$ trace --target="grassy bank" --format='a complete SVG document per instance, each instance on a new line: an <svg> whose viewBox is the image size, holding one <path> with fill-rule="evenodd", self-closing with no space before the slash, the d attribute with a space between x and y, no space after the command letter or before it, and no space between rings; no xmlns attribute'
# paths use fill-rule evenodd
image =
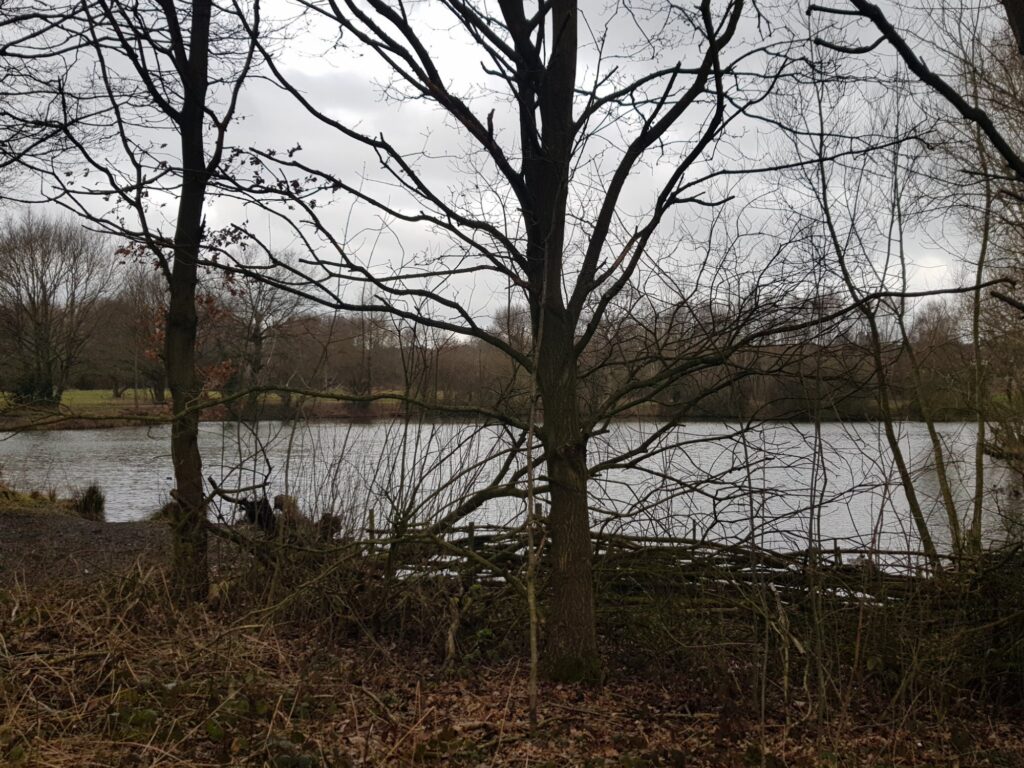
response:
<svg viewBox="0 0 1024 768"><path fill-rule="evenodd" d="M150 390L125 390L120 398L115 398L110 389L102 390L67 390L60 404L15 404L0 391L0 431L63 429L89 429L169 423L171 417L170 394L164 403L155 403ZM206 392L207 399L199 419L209 422L238 420L329 420L365 422L403 417L408 407L391 391L377 392L371 401L351 402L309 395L287 398L275 393L261 394L254 402L245 397L226 398L219 391ZM665 410L647 403L618 414L617 419L662 421L667 418ZM688 414L687 422L740 420L746 417L727 411ZM456 410L446 412L440 408L424 411L436 420L459 418L480 419L474 410L465 415L458 413L458 406L468 407L468 403L450 403ZM822 421L878 421L878 414L865 411L843 417L833 413L816 414ZM901 402L894 409L900 419L917 422L921 416L910 407L910 402ZM795 410L789 417L779 417L779 421L812 421L812 414ZM953 420L973 418L972 414L951 412L943 415ZM768 423L776 419L765 417Z"/></svg>
<svg viewBox="0 0 1024 768"><path fill-rule="evenodd" d="M148 391L139 391L137 399L129 389L121 398L114 398L111 390L70 390L65 392L60 405L15 403L0 394L0 430L100 428L160 423L169 419L170 413L169 406L152 402L152 394Z"/></svg>
<svg viewBox="0 0 1024 768"><path fill-rule="evenodd" d="M34 490L26 492L20 491L0 481L0 516L18 513L28 513L49 515L72 516L94 521L103 521L105 516L105 496L100 488L94 484L76 490L70 498L59 498L56 490L50 489L44 492Z"/></svg>
<svg viewBox="0 0 1024 768"><path fill-rule="evenodd" d="M0 396L0 431L63 429L96 429L169 423L171 415L170 403L154 403L149 390L139 390L138 397L129 389L119 398L115 398L110 390L68 390L58 406L47 404L14 404ZM403 413L399 400L385 398L371 403L359 404L312 398L287 402L274 393L260 396L254 412L247 401L234 401L229 405L219 404L220 394L213 391L200 416L203 421L216 422L244 417L248 419L281 420L300 416L305 419L364 421L397 417Z"/></svg>

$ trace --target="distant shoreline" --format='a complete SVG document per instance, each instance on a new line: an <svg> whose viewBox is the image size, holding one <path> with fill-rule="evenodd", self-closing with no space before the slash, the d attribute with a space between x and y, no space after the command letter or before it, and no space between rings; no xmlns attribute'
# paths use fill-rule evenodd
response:
<svg viewBox="0 0 1024 768"><path fill-rule="evenodd" d="M34 423L16 419L0 417L0 437L30 432L105 430L145 427L160 427L171 425L170 417L157 418L128 415L121 417L93 417L69 415L58 420ZM268 416L250 419L210 416L199 419L202 424L213 424L289 422L326 423L365 425L398 421L404 419L400 413L365 416L305 414L291 419ZM702 423L735 423L749 421L759 424L815 424L814 420L802 418L770 418L751 420L733 416L693 416L680 421L680 425ZM484 420L434 413L418 419L424 423L445 424L465 423L478 424ZM662 423L669 419L657 416L620 416L611 421L618 424L631 422ZM877 419L867 418L831 419L820 419L820 424L869 424L882 423ZM937 419L935 424L974 424L970 417ZM924 424L924 420L915 418L896 419L896 423Z"/></svg>
<svg viewBox="0 0 1024 768"><path fill-rule="evenodd" d="M149 391L134 393L129 389L118 399L108 390L68 390L59 408L4 405L0 394L0 433L32 431L109 429L169 424L171 419L170 403L153 403ZM302 420L309 422L370 423L404 419L408 412L397 396L380 392L373 401L355 402L322 398L297 398L288 403L274 394L264 396L254 409L246 400L235 399L228 403L219 403L215 392L199 417L202 423L257 422ZM756 418L744 415L702 413L686 416L684 423L732 422L755 421L762 423L816 423L808 414L788 418L776 415ZM437 423L477 423L485 420L477 415L443 411L442 402L437 409L420 408L414 409L414 418ZM669 418L652 407L638 412L621 414L612 420L617 423L634 421L663 422ZM882 420L870 412L819 418L820 423L878 423ZM942 413L936 423L972 422L976 417L969 413ZM900 422L923 423L922 419L904 409ZM457 407L463 404L448 403Z"/></svg>

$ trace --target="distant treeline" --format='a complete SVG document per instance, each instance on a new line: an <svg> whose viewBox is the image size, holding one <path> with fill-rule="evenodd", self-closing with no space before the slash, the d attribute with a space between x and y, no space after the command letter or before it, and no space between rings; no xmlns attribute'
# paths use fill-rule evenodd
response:
<svg viewBox="0 0 1024 768"><path fill-rule="evenodd" d="M202 294L198 362L207 389L221 396L280 389L270 402L260 394L240 398L236 410L288 411L296 392L323 391L357 397L388 394L406 396L420 407L477 405L513 413L526 412L530 377L505 354L478 340L462 342L452 336L403 325L385 316L316 311L281 292L257 282L238 282ZM714 418L879 419L877 362L869 338L850 323L823 338L784 340L766 338L731 355L726 361L668 381L657 391L639 392L634 406L624 401L615 416ZM158 275L137 267L126 274L115 290L95 297L87 309L77 308L81 328L0 334L0 355L9 362L0 369L0 386L13 401L57 402L65 389L110 390L117 399L130 389L147 389L149 402L163 403L167 383L162 359L164 295ZM893 417L921 418L923 403L934 419L961 419L975 414L974 347L963 339L952 302L935 302L917 314L909 340L888 342L881 350ZM600 347L590 353L580 395L591 412L609 413L608 394L623 389L642 364L646 380L664 342L639 319L619 319ZM1004 345L988 359L990 391L997 400L1014 399L1016 391L1012 345ZM511 307L498 312L491 322L493 334L515 346L526 345L529 318L523 308ZM22 335L38 339L52 337L49 367L16 345ZM347 410L371 415L395 412L395 404L354 403ZM54 312L48 322L59 326L61 314ZM77 334L81 337L61 344L61 336Z"/></svg>

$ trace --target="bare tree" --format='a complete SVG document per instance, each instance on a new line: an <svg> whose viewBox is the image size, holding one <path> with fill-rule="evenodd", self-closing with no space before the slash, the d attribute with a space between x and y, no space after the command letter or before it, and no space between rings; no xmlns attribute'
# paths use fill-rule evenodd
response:
<svg viewBox="0 0 1024 768"><path fill-rule="evenodd" d="M163 338L165 330L167 306L167 284L159 272L156 263L142 263L129 264L119 299L122 303L121 320L125 343L121 349L121 368L131 373L127 375L137 395L141 385L149 389L153 403L163 405L166 400L167 375L163 357Z"/></svg>
<svg viewBox="0 0 1024 768"><path fill-rule="evenodd" d="M8 219L0 229L0 325L3 346L8 348L6 368L13 378L12 387L16 401L43 404L59 404L70 375L99 319L97 311L102 299L114 292L114 255L108 239L88 231L72 220L48 218L25 211L20 217Z"/></svg>
<svg viewBox="0 0 1024 768"><path fill-rule="evenodd" d="M68 18L70 5L42 3L37 0L10 0L0 5L0 187L3 191L0 200L13 197L22 158L39 152L42 146L53 148L51 142L58 140L62 128L46 125L46 100L23 101L20 97L53 74L53 62L63 54L73 53L80 43L72 36L56 32Z"/></svg>
<svg viewBox="0 0 1024 768"><path fill-rule="evenodd" d="M816 42L832 50L866 56L884 43L897 53L899 62L947 108L945 138L950 157L945 195L954 199L954 209L978 240L978 257L964 266L972 271L976 288L970 310L974 366L972 381L978 437L975 459L976 489L966 544L976 552L982 544L983 449L1013 461L1020 441L1020 419L1009 393L1017 376L1014 343L1005 343L1019 325L1024 303L1009 286L1019 285L1020 200L1024 169L1021 117L1024 106L1024 36L1024 5L1008 0L998 6L982 3L946 3L900 15L863 0L850 0L849 7L812 5L808 9L828 20L833 28ZM981 288L987 278L1003 283L988 292L1010 309L1009 313L984 303ZM880 34L870 45L859 45L865 23L870 32Z"/></svg>
<svg viewBox="0 0 1024 768"><path fill-rule="evenodd" d="M715 151L734 122L750 118L789 62L787 37L739 45L737 31L742 23L756 24L757 11L738 1L695 7L630 5L630 22L642 29L638 40L625 43L615 37L627 10L617 7L587 26L574 0L558 0L532 8L522 0L501 1L494 9L467 0L447 0L439 8L480 57L486 88L462 84L429 34L430 23L401 4L303 1L306 15L337 28L348 45L372 55L385 77L387 97L426 104L446 117L447 148L409 150L385 136L345 123L305 94L267 50L272 73L316 121L379 160L380 177L359 183L306 160L301 149L256 151L247 160L256 173L238 181L240 193L252 193L310 248L303 265L311 300L344 310L380 312L496 349L536 380L544 493L550 496L551 583L544 664L555 679L595 679L599 674L592 580L588 483L594 475L648 453L679 422L673 421L624 455L590 465L587 445L610 419L658 398L678 379L717 366L721 374L712 389L745 372L727 365L735 351L769 330L751 319L777 305L787 286L779 271L745 264L741 240L685 232L684 213L724 202L711 180L752 167L722 168ZM331 197L344 197L371 208L392 227L410 232L421 224L437 243L428 254L398 265L370 261L320 213ZM635 356L610 355L604 331L618 322L628 291L644 274L650 299L644 313L674 311L701 330L670 349L652 342ZM460 285L475 278L529 307L529 343L522 346L501 329L485 328ZM501 402L461 409L527 432L528 410ZM431 160L447 161L454 145L465 146L457 161L468 194L449 191L432 176ZM654 188L638 203L631 182L656 170ZM703 256L693 259L678 253L680 240ZM358 295L333 289L342 275ZM718 306L705 324L698 307ZM736 280L715 285L727 273Z"/></svg>
<svg viewBox="0 0 1024 768"><path fill-rule="evenodd" d="M173 566L175 584L183 599L205 599L207 588L206 505L197 435L202 392L196 365L197 307L201 253L213 243L203 219L208 194L224 160L227 132L253 60L253 45L240 38L242 27L260 31L259 0L222 6L208 0L132 2L100 0L57 4L39 2L17 19L7 53L38 63L26 75L12 113L48 140L19 151L18 163L51 182L46 196L157 259L169 289L163 354L173 401L171 450L176 486ZM165 218L164 203L153 201L166 195L174 212Z"/></svg>
<svg viewBox="0 0 1024 768"><path fill-rule="evenodd" d="M264 273L255 268L251 273L237 277L227 274L224 286L232 333L237 346L233 353L238 359L237 383L240 388L251 390L247 401L250 415L258 412L259 389L271 384L288 385L287 381L269 382L265 380L265 371L273 357L275 343L286 344L287 340L282 334L285 327L302 309L303 301L301 296L282 289L277 283L287 279L287 271L281 266L271 266ZM278 258L285 263L291 263L292 259L285 255ZM258 279L261 273L265 279Z"/></svg>

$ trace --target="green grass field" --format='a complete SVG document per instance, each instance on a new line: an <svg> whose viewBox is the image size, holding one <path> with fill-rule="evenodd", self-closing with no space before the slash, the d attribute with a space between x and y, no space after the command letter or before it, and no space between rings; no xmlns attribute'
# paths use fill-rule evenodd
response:
<svg viewBox="0 0 1024 768"><path fill-rule="evenodd" d="M15 404L0 391L0 429L42 428L47 429L109 426L166 421L170 416L170 394L163 405L154 404L150 389L125 390L121 398L115 398L110 389L85 390L72 389L65 391L59 409L41 405L36 407L26 404ZM390 418L400 415L403 406L400 397L392 397L392 392L378 392L379 399L364 407L330 397L318 398L294 398L291 406L304 417L313 419ZM223 393L215 391L204 393L209 399L201 415L202 420L220 420L228 417L225 409L217 407ZM281 396L275 393L260 395L261 418L281 418L275 408L283 404ZM237 405L245 407L244 395L242 400L236 400Z"/></svg>
<svg viewBox="0 0 1024 768"><path fill-rule="evenodd" d="M131 389L126 390L120 399L114 398L111 389L95 390L80 390L75 389L65 391L61 405L74 411L85 410L117 410L134 406L136 402L136 393L138 405L153 405L152 392L148 389L140 389L136 391Z"/></svg>
<svg viewBox="0 0 1024 768"><path fill-rule="evenodd" d="M11 429L29 429L82 428L92 426L115 426L139 419L148 422L154 420L166 420L167 408L153 404L151 391L139 389L137 401L134 392L130 389L119 399L115 399L109 389L101 390L69 390L64 393L59 410L44 404L15 403L4 393L0 393L0 430Z"/></svg>

